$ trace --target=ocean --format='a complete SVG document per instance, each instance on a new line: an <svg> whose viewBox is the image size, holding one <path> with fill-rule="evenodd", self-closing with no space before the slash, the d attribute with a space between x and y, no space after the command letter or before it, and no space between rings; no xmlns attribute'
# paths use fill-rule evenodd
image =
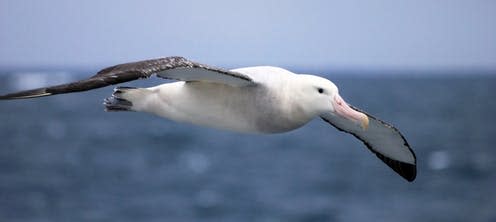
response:
<svg viewBox="0 0 496 222"><path fill-rule="evenodd" d="M496 221L496 73L469 71L458 74L389 71L370 73L339 72L326 76L339 86L341 95L346 101L399 128L416 153L418 164L418 176L414 182L409 183L396 174L371 153L361 142L318 119L299 129L284 134L266 135L248 135L177 123L146 114L131 112L108 113L103 111L102 100L111 94L113 86L87 92L34 99L0 102L0 221L185 221L251 221L302 221L306 222L321 221L437 221ZM3 71L0 75L0 93L83 78L87 72L21 72ZM124 84L130 87L163 82L156 79L150 82L140 81Z"/></svg>

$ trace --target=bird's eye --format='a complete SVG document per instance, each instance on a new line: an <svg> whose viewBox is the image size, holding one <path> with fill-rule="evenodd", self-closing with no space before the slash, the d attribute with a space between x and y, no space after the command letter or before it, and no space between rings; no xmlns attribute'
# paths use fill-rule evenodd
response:
<svg viewBox="0 0 496 222"><path fill-rule="evenodd" d="M321 94L325 91L324 90L323 88L319 88L317 89L320 94Z"/></svg>

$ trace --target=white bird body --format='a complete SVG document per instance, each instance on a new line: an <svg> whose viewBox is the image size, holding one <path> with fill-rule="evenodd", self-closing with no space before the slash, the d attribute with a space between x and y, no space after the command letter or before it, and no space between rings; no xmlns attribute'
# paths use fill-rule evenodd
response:
<svg viewBox="0 0 496 222"><path fill-rule="evenodd" d="M117 87L111 97L104 100L105 110L110 111L134 111L150 113L176 121L217 128L249 133L281 133L301 127L315 117L320 117L326 122L340 130L351 134L360 140L380 159L408 181L413 181L416 176L416 157L402 134L394 127L346 103L341 97L335 84L324 78L312 75L296 74L281 68L266 66L250 67L231 70L220 69L187 60L181 57L167 57L122 64L103 69L90 78L66 84L22 91L0 96L0 100L21 99L84 91L152 76L156 76L177 81L148 88Z"/></svg>
<svg viewBox="0 0 496 222"><path fill-rule="evenodd" d="M317 110L312 110L307 106L308 100L299 93L301 83L309 80L307 75L299 75L281 68L266 66L258 66L232 70L246 75L253 79L256 85L234 86L225 84L201 82L178 82L168 83L145 89L133 89L125 90L120 97L133 103L132 110L151 113L174 121L185 122L216 128L248 133L279 133L289 131L300 127L320 114ZM315 76L315 78L325 79Z"/></svg>

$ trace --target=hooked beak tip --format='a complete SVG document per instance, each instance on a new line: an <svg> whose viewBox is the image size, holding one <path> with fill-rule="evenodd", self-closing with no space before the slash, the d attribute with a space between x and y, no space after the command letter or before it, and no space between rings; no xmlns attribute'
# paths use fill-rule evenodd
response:
<svg viewBox="0 0 496 222"><path fill-rule="evenodd" d="M363 114L363 116L361 122L361 127L363 130L367 130L369 125L369 117L368 119L367 115Z"/></svg>

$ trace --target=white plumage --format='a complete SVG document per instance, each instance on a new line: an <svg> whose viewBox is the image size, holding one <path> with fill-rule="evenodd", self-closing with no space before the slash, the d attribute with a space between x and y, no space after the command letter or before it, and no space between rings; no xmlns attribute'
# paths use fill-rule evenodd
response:
<svg viewBox="0 0 496 222"><path fill-rule="evenodd" d="M107 111L134 111L150 113L176 121L235 131L250 133L282 133L298 128L315 118L320 117L338 129L351 134L363 141L366 146L390 167L410 182L416 177L416 157L405 139L396 128L346 103L339 94L338 87L327 79L313 75L296 74L282 68L266 66L250 67L231 70L220 69L189 61L181 57L167 57L159 59L141 61L113 66L102 70L95 75L87 79L67 84L24 91L1 96L0 99L20 99L83 91L142 78L147 78L153 75L178 81L147 88L117 87L111 97L107 98L104 103Z"/></svg>

